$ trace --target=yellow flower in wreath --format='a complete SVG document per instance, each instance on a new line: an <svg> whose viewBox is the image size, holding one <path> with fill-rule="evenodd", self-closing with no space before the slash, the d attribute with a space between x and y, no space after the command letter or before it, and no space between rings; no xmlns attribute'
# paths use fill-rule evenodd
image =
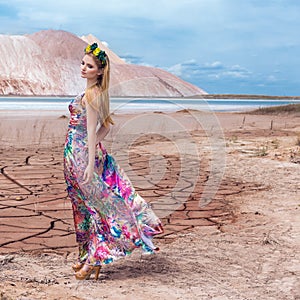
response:
<svg viewBox="0 0 300 300"><path fill-rule="evenodd" d="M93 51L93 55L95 55L97 57L99 54L101 50L98 48L97 48Z"/></svg>
<svg viewBox="0 0 300 300"><path fill-rule="evenodd" d="M85 48L85 52L88 53L91 51L91 46L89 45Z"/></svg>

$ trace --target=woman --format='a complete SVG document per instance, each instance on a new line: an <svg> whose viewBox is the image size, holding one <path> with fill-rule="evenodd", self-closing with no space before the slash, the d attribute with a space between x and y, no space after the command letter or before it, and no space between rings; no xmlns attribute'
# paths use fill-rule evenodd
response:
<svg viewBox="0 0 300 300"><path fill-rule="evenodd" d="M94 43L85 47L85 54L81 63L81 76L86 79L86 91L70 102L69 108L71 116L69 123L64 152L64 173L67 185L67 191L72 203L76 237L79 247L78 261L73 267L76 279L81 280L88 279L94 271L96 280L102 264L107 264L120 257L128 255L136 248L141 247L144 251L152 253L157 249L152 242L152 237L163 232L161 222L148 205L136 192L123 170L117 164L112 156L107 153L101 142L107 134L113 122L109 114L109 101L108 90L109 86L110 64L107 54L98 48L98 44Z"/></svg>

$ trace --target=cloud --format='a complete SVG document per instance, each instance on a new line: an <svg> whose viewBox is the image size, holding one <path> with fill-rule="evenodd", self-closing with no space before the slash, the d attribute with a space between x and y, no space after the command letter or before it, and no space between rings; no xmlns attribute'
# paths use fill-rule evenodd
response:
<svg viewBox="0 0 300 300"><path fill-rule="evenodd" d="M205 63L201 66L199 67L203 70L212 70L210 71L217 70L222 70L224 69L224 65L219 61L215 61L211 63Z"/></svg>
<svg viewBox="0 0 300 300"><path fill-rule="evenodd" d="M219 61L207 62L200 64L194 59L165 68L168 71L179 77L196 85L204 89L210 93L232 93L232 86L234 86L234 93L246 93L250 94L254 91L260 91L256 93L264 93L263 90L273 89L276 84L283 82L276 75L279 71L275 69L273 73L267 75L263 74L258 74L246 68L236 64L234 65L227 65Z"/></svg>
<svg viewBox="0 0 300 300"><path fill-rule="evenodd" d="M197 76L204 76L213 78L217 79L236 78L246 78L251 76L251 72L245 68L238 65L228 66L225 65L219 61L208 62L201 64L197 63L196 60L190 60L185 62L166 68L165 69L170 72L177 76L183 77L185 78L189 78Z"/></svg>
<svg viewBox="0 0 300 300"><path fill-rule="evenodd" d="M165 68L167 71L179 77L183 77L187 78L196 73L197 72L198 72L199 65L197 64L196 60L190 60L185 62L176 64L170 67Z"/></svg>
<svg viewBox="0 0 300 300"><path fill-rule="evenodd" d="M234 66L230 66L225 72L224 71L221 75L225 77L240 78L251 78L253 75L253 73L245 68L242 67L238 65L232 65Z"/></svg>
<svg viewBox="0 0 300 300"><path fill-rule="evenodd" d="M143 57L133 55L129 54L125 54L127 55L120 55L120 58L124 60L126 63L131 64L141 65L142 66L155 67L155 66L145 62L143 59Z"/></svg>
<svg viewBox="0 0 300 300"><path fill-rule="evenodd" d="M108 48L109 48L109 43L105 41L101 41L102 44Z"/></svg>
<svg viewBox="0 0 300 300"><path fill-rule="evenodd" d="M271 75L270 75L265 79L269 82L276 82L279 80L275 77L277 76Z"/></svg>
<svg viewBox="0 0 300 300"><path fill-rule="evenodd" d="M132 64L142 65L143 64L143 60L142 57L129 54L125 55L121 55L120 57L127 63Z"/></svg>

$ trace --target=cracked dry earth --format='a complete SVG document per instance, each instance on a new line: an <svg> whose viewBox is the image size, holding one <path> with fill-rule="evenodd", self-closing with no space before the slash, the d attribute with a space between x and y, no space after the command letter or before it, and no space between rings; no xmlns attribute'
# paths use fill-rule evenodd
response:
<svg viewBox="0 0 300 300"><path fill-rule="evenodd" d="M269 130L270 116L246 116L222 113L219 117L224 133L226 166L222 167L222 159L218 168L214 168L214 158L207 133L192 128L189 133L201 156L196 156L189 148L183 156L181 145L186 144L186 136L179 132L174 134L171 139L155 134L144 135L135 140L127 153L117 151L115 155L120 165L125 169L138 191L153 207L164 223L165 232L154 240L161 250L156 255L144 256L138 250L129 257L102 268L100 279L96 282L92 280L81 282L75 280L71 271L71 266L76 257L76 246L73 229L71 206L66 196L62 160L62 144L51 146L34 145L22 148L6 146L1 149L0 200L0 283L1 299L211 299L300 299L300 271L299 184L300 166L298 162L300 151L297 141L299 130L299 117L282 116L272 118L279 128ZM211 178L218 187L210 200L201 205L201 199ZM122 141L117 142L113 145L118 149L122 149ZM112 140L107 139L107 149L112 148ZM198 175L194 181L191 175L197 171Z"/></svg>

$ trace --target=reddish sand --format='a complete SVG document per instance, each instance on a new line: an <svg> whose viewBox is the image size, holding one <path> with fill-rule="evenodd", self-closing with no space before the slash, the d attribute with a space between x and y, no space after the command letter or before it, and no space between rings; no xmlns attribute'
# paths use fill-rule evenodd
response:
<svg viewBox="0 0 300 300"><path fill-rule="evenodd" d="M164 223L165 233L154 240L162 250L154 256L142 256L138 249L131 257L103 267L99 282L92 280L81 282L75 280L70 267L76 256L76 250L71 207L66 195L63 174L63 146L68 120L66 116L47 113L43 115L17 115L12 112L1 112L0 134L1 138L0 211L1 236L0 241L0 283L1 299L220 299L299 299L299 269L300 234L299 223L300 127L299 116L293 115L267 116L222 113L214 114L191 111L167 114L156 113L114 116L116 123L104 143L128 174L139 193L151 204Z"/></svg>

